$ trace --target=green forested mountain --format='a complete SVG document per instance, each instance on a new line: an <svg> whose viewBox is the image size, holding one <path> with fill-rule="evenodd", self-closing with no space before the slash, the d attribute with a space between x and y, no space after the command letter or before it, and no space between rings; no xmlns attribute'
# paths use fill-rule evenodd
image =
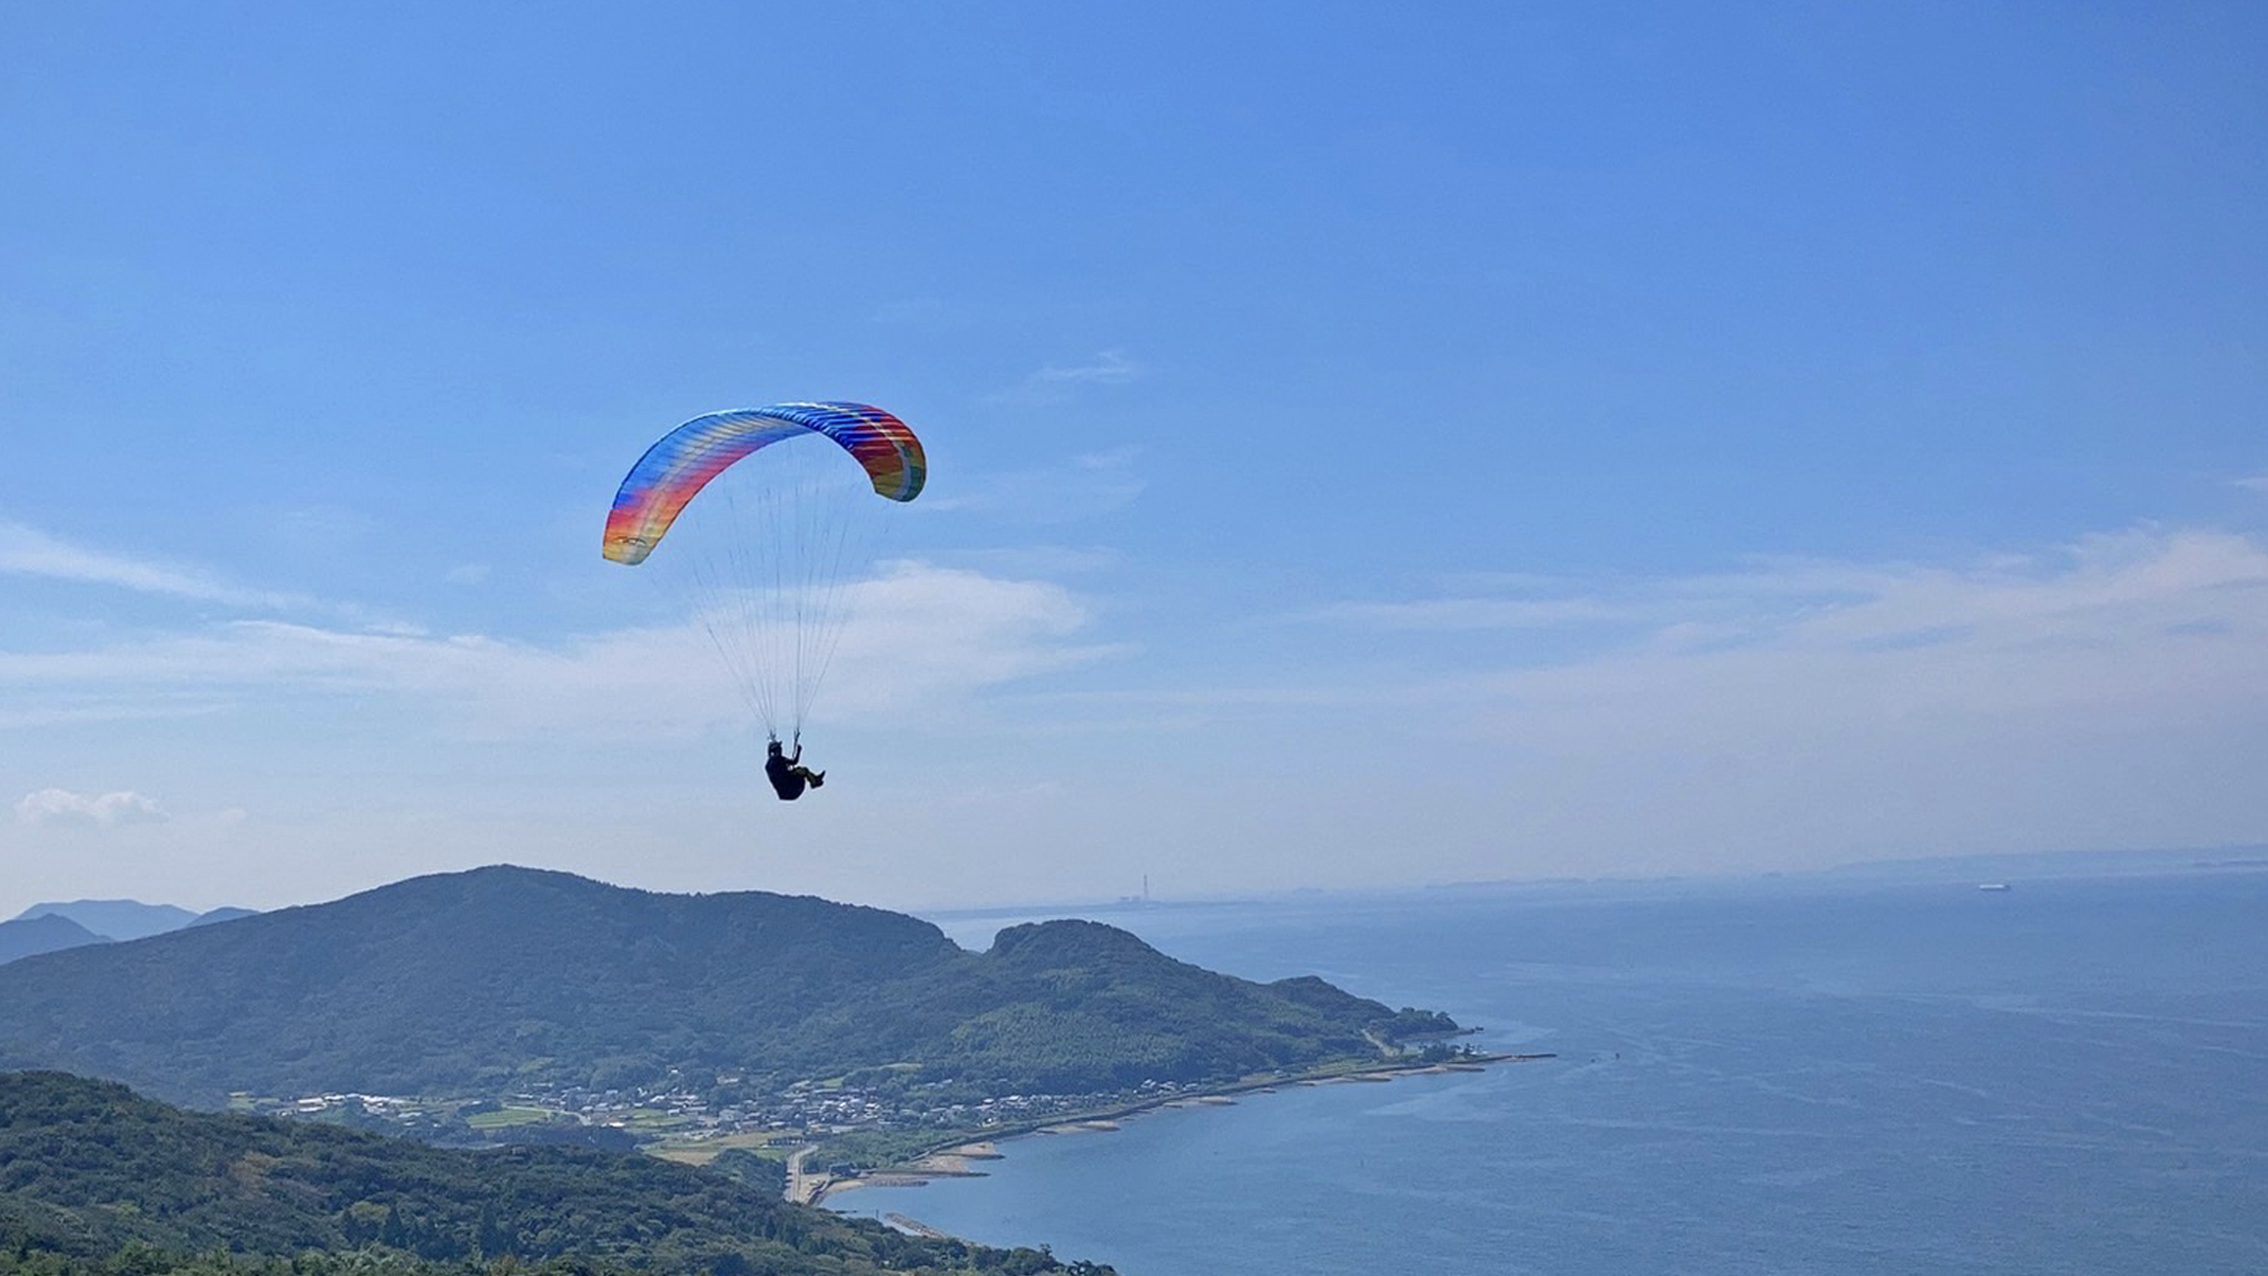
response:
<svg viewBox="0 0 2268 1276"><path fill-rule="evenodd" d="M55 1073L0 1073L0 1270L162 1272L179 1263L164 1257L217 1250L240 1255L211 1265L258 1269L242 1257L362 1249L454 1265L469 1260L583 1259L601 1269L746 1276L806 1274L1108 1272L1086 1263L1061 1266L1046 1254L903 1236L877 1224L796 1205L727 1177L640 1155L561 1148L452 1150L319 1124L181 1111L137 1096L122 1086ZM296 1270L330 1270L302 1261Z"/></svg>
<svg viewBox="0 0 2268 1276"><path fill-rule="evenodd" d="M0 967L0 1067L57 1068L120 1079L169 1098L211 1104L234 1091L280 1096L326 1091L434 1095L495 1093L540 1083L617 1087L655 1079L671 1067L790 1079L895 1063L918 1063L922 1076L1052 1092L1094 1092L1148 1079L1191 1081L1366 1052L1366 1030L1451 1027L1437 1016L1405 1017L1309 978L1262 985L1177 963L1121 930L1088 922L1053 922L1005 930L988 953L965 953L928 922L879 910L760 892L678 896L618 888L561 873L500 867L409 880L328 904L288 909L131 942L47 954Z"/></svg>

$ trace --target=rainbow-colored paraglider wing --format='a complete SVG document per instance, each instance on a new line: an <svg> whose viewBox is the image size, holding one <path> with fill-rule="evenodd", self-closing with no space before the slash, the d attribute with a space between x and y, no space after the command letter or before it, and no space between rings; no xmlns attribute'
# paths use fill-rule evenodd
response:
<svg viewBox="0 0 2268 1276"><path fill-rule="evenodd" d="M908 426L889 413L869 405L833 402L778 404L759 409L712 413L684 423L651 447L624 479L607 520L603 549L605 558L628 565L639 564L649 555L687 503L712 479L736 462L767 445L808 432L823 434L838 443L866 470L878 495L901 502L914 500L924 485L927 469L921 443Z"/></svg>

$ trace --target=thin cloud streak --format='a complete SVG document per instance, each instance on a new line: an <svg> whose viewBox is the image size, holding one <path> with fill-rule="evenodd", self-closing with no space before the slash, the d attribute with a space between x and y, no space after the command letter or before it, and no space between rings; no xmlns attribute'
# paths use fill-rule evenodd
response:
<svg viewBox="0 0 2268 1276"><path fill-rule="evenodd" d="M147 595L210 604L239 611L320 614L375 628L403 628L401 623L356 604L334 602L297 593L249 587L202 566L119 554L82 545L17 522L0 519L0 574L112 587Z"/></svg>
<svg viewBox="0 0 2268 1276"><path fill-rule="evenodd" d="M1562 597L1456 597L1393 602L1345 602L1295 614L1285 619L1412 631L1513 631L1600 622L1648 623L1655 641L1677 646L1681 635L1707 634L1712 642L1734 633L1759 641L1795 634L1860 642L2028 615L2082 612L2149 602L2176 607L2167 623L2183 623L2214 611L2198 601L2219 590L2268 587L2268 550L2240 534L2200 530L2171 531L2145 527L2083 537L2053 553L2027 556L1997 555L1959 566L1845 563L1804 559L1762 560L1748 570L1626 583L1608 592L1584 592L1575 582L1561 582ZM1548 587L1538 581L1525 593L1542 595Z"/></svg>
<svg viewBox="0 0 2268 1276"><path fill-rule="evenodd" d="M1066 367L1048 366L1033 374L1031 381L1043 383L1075 383L1122 384L1136 379L1143 370L1121 350L1100 351L1089 363Z"/></svg>
<svg viewBox="0 0 2268 1276"><path fill-rule="evenodd" d="M1673 583L1708 620L1669 623L1620 649L1554 665L1509 670L1410 692L1443 705L1460 704L1464 729L1531 755L1582 756L1643 771L1646 759L1741 759L1757 773L1795 777L1819 768L1830 756L1898 758L1879 773L1930 775L1955 756L2022 784L2053 784L2054 759L2091 740L2099 762L2136 748L2176 753L2200 740L2268 728L2268 546L2222 533L2145 531L2081 540L2048 565L1892 569L1814 565L1790 577L1736 577ZM1772 598L1786 586L1826 581L1859 594L1859 600L1787 614L1766 606L1742 623L1721 620L1737 604Z"/></svg>
<svg viewBox="0 0 2268 1276"><path fill-rule="evenodd" d="M1146 370L1121 349L1100 351L1088 362L1071 365L1047 365L1030 374L1017 384L986 396L988 402L1005 405L1040 406L1065 402L1080 387L1120 385L1139 379Z"/></svg>
<svg viewBox="0 0 2268 1276"><path fill-rule="evenodd" d="M257 610L284 610L308 605L309 600L288 594L245 588L204 569L152 560L137 559L73 544L17 522L0 521L0 573L110 586L138 592Z"/></svg>

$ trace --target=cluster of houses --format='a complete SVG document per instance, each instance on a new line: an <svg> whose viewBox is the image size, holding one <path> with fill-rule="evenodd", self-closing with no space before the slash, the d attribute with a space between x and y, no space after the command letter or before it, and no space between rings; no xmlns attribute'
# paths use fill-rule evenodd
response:
<svg viewBox="0 0 2268 1276"><path fill-rule="evenodd" d="M574 1086L540 1088L510 1095L505 1100L449 1103L358 1093L312 1095L261 1107L282 1114L431 1133L479 1125L478 1115L506 1105L552 1113L556 1122L622 1129L634 1135L698 1141L732 1134L780 1132L838 1133L867 1130L972 1130L1028 1123L1114 1104L1169 1098L1196 1087L1151 1080L1127 1092L1104 1094L1012 1094L969 1102L950 1102L920 1094L887 1094L851 1086L799 1081L772 1095L713 1105L709 1098L675 1078L658 1086L598 1089ZM722 1086L739 1078L721 1077Z"/></svg>
<svg viewBox="0 0 2268 1276"><path fill-rule="evenodd" d="M691 1140L741 1133L929 1129L958 1130L1024 1123L1112 1103L1169 1097L1195 1087L1152 1081L1123 1094L1012 1094L969 1102L947 1102L914 1094L888 1094L852 1086L799 1081L770 1096L714 1106L700 1094L680 1085L666 1088L592 1091L572 1087L513 1095L512 1103L572 1113L588 1123L631 1126L636 1119L653 1132Z"/></svg>
<svg viewBox="0 0 2268 1276"><path fill-rule="evenodd" d="M383 1116L411 1111L421 1106L418 1101L402 1097L345 1092L300 1097L272 1110L300 1116L319 1116L326 1113L358 1109L376 1115Z"/></svg>

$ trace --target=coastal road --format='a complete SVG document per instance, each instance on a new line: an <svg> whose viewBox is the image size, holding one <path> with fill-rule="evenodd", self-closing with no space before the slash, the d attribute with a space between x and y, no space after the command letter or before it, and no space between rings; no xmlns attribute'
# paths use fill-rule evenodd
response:
<svg viewBox="0 0 2268 1276"><path fill-rule="evenodd" d="M792 1152L787 1161L787 1183L785 1195L789 1201L804 1204L816 1204L831 1179L824 1173L810 1173L805 1170L807 1159L818 1149L806 1144Z"/></svg>

